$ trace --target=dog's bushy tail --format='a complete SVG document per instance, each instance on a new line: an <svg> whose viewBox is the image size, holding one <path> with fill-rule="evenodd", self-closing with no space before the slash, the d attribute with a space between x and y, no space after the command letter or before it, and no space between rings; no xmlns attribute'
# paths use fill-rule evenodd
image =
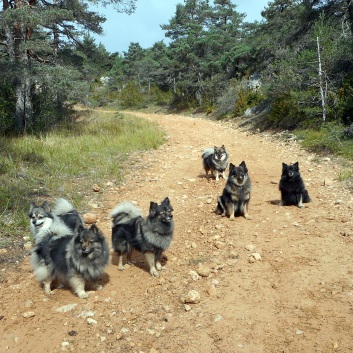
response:
<svg viewBox="0 0 353 353"><path fill-rule="evenodd" d="M35 243L38 244L48 235L51 239L55 239L68 236L73 236L74 234L73 230L71 229L57 218L55 218L53 222L49 228L44 228L39 231L35 238Z"/></svg>
<svg viewBox="0 0 353 353"><path fill-rule="evenodd" d="M56 203L52 211L53 214L57 216L60 216L71 212L75 210L74 206L67 200L63 198L58 198L60 199L57 199Z"/></svg>
<svg viewBox="0 0 353 353"><path fill-rule="evenodd" d="M130 202L124 202L119 204L111 211L110 215L113 219L113 226L117 225L118 224L125 224L129 223L132 219L143 216L142 215L142 213L140 209L132 203Z"/></svg>
<svg viewBox="0 0 353 353"><path fill-rule="evenodd" d="M56 216L60 218L69 228L73 229L77 228L75 227L80 224L84 226L85 224L84 220L79 213L69 201L65 199L61 198L59 198L56 202L56 203L52 212L54 216Z"/></svg>
<svg viewBox="0 0 353 353"><path fill-rule="evenodd" d="M303 195L303 203L307 203L311 202L311 198L310 197L307 190L304 190Z"/></svg>
<svg viewBox="0 0 353 353"><path fill-rule="evenodd" d="M203 159L207 159L206 158L214 153L214 149L212 148L206 148L203 153L202 156Z"/></svg>
<svg viewBox="0 0 353 353"><path fill-rule="evenodd" d="M219 215L225 214L226 210L225 211L225 207L223 203L222 196L219 196L217 199L217 206L215 212L218 216Z"/></svg>

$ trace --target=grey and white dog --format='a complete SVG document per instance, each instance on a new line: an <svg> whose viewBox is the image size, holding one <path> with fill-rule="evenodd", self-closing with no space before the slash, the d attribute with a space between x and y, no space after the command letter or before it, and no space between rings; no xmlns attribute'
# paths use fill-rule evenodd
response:
<svg viewBox="0 0 353 353"><path fill-rule="evenodd" d="M35 239L37 234L42 231L49 229L52 224L54 220L54 216L52 213L48 202L44 201L40 206L31 201L29 210L28 215L30 219L30 228L33 238Z"/></svg>
<svg viewBox="0 0 353 353"><path fill-rule="evenodd" d="M31 258L31 264L38 282L43 284L45 294L53 294L51 286L54 279L60 283L68 283L76 294L81 298L88 298L88 294L85 290L85 286L89 286L93 289L99 290L103 287L97 283L100 278L103 274L105 268L109 261L109 248L106 240L104 236L97 226L93 224L89 229L85 228L82 224L78 224L74 232L61 222L53 222L50 231L37 233L39 236L32 251Z"/></svg>
<svg viewBox="0 0 353 353"><path fill-rule="evenodd" d="M130 202L123 202L116 206L110 215L113 219L112 228L112 246L119 258L118 267L120 270L124 270L123 259L123 255L127 254L127 262L131 264L131 254L134 249L144 254L149 267L149 271L152 276L158 276L158 271L162 269L161 261L163 252L170 246L173 237L174 225L172 213L173 209L167 196L160 205L154 202L150 202L150 207L148 216L144 220L141 210Z"/></svg>
<svg viewBox="0 0 353 353"><path fill-rule="evenodd" d="M57 199L53 209L51 210L48 202L44 201L41 205L37 205L31 201L29 210L28 215L30 219L30 228L34 239L36 240L38 233L45 234L51 227L54 222L63 222L69 229L74 230L77 224L81 224L84 225L84 221L79 213L69 201L63 198Z"/></svg>
<svg viewBox="0 0 353 353"><path fill-rule="evenodd" d="M220 173L225 180L226 178L225 171L228 166L229 158L228 154L224 145L220 147L214 146L214 148L209 148L205 149L202 155L203 162L203 166L207 177L209 172L214 176L218 182Z"/></svg>

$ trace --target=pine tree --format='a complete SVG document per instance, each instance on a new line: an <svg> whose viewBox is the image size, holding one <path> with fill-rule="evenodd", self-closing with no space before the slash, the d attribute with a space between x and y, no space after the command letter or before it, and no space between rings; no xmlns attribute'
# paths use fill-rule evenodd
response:
<svg viewBox="0 0 353 353"><path fill-rule="evenodd" d="M136 0L83 1L79 0L54 0L50 2L43 0L32 0L28 1L22 0L3 0L3 9L0 13L0 34L2 38L0 49L0 67L6 74L6 81L12 83L13 87L14 100L13 129L18 133L23 133L31 130L35 123L34 100L34 90L38 91L39 101L41 97L40 90L47 84L47 88L51 89L50 83L54 81L49 77L63 78L63 87L68 83L68 75L64 75L66 68L60 60L60 51L63 46L71 45L79 46L84 31L98 33L102 32L101 24L105 19L89 9L89 4L114 5L118 10L128 12L133 11ZM53 92L52 98L55 100L55 104L61 107L64 102L65 94L61 92Z"/></svg>

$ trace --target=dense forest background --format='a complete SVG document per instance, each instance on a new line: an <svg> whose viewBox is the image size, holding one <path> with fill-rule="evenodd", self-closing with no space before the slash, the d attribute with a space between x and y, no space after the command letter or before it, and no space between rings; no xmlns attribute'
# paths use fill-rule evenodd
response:
<svg viewBox="0 0 353 353"><path fill-rule="evenodd" d="M169 43L157 42L150 48L144 49L137 43L131 43L124 53L109 53L102 44L97 45L91 34L103 32L101 26L105 19L93 11L91 5L109 5L121 12L134 12L136 0L85 1L79 0L2 0L3 8L0 14L0 132L17 134L42 132L69 118L73 104L79 103L89 106L101 106L112 105L118 108L141 108L151 105L158 105L173 111L191 110L208 113L217 118L256 115L261 117L258 123L259 128L318 130L328 128L343 139L353 137L353 3L349 0L271 0L262 13L262 22L249 23L244 21L245 15L238 12L235 4L229 0L184 0L179 3L169 23L161 24Z"/></svg>

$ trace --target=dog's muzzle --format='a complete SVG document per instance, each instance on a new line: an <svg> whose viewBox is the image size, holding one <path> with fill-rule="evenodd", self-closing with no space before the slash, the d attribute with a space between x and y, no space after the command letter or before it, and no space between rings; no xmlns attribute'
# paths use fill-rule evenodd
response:
<svg viewBox="0 0 353 353"><path fill-rule="evenodd" d="M32 223L35 227L40 227L43 223L44 222L40 222L40 223L35 220L33 220Z"/></svg>

